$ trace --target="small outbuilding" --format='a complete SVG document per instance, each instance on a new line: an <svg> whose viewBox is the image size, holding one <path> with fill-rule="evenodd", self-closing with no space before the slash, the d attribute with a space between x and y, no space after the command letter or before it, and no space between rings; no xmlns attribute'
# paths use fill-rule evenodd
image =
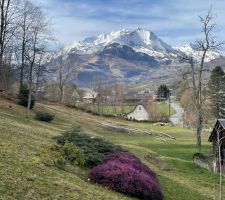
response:
<svg viewBox="0 0 225 200"><path fill-rule="evenodd" d="M143 105L145 104L140 104L136 105L134 109L129 113L126 115L128 116L126 116L128 120L144 121L149 121L149 119L150 117L148 112L145 106Z"/></svg>
<svg viewBox="0 0 225 200"><path fill-rule="evenodd" d="M224 165L225 157L225 119L218 119L211 133L209 138L209 142L212 142L212 152L211 152L213 156L214 168L218 168L219 164L219 156L221 159L221 164ZM220 157L219 154L219 150L220 152Z"/></svg>

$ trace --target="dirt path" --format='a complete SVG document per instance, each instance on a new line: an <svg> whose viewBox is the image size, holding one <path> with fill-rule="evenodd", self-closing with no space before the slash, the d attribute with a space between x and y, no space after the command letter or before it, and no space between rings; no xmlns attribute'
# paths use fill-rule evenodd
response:
<svg viewBox="0 0 225 200"><path fill-rule="evenodd" d="M176 112L175 114L170 117L170 121L175 125L177 125L182 126L183 124L183 119L182 115L183 117L183 112L184 112L183 110L178 103L174 103L174 102L169 105L171 105L171 109L172 107Z"/></svg>

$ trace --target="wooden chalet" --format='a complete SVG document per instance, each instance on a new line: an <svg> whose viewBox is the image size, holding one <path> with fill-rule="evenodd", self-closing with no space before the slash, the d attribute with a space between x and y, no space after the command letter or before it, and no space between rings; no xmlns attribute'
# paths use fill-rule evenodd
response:
<svg viewBox="0 0 225 200"><path fill-rule="evenodd" d="M219 145L220 143L221 164L224 165L225 153L225 119L218 119L211 133L209 138L209 142L212 142L212 152L215 168L218 168L219 149Z"/></svg>

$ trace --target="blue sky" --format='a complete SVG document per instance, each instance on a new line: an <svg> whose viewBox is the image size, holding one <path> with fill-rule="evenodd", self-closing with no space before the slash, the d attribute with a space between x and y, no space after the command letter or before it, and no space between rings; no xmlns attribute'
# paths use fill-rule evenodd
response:
<svg viewBox="0 0 225 200"><path fill-rule="evenodd" d="M152 31L167 43L173 46L185 44L193 41L201 36L200 27L198 16L206 14L211 5L216 15L215 22L217 26L215 34L217 35L219 40L225 40L225 0L31 0L37 5L42 6L49 18L52 20L55 38L67 45L75 41L78 41L90 36L93 36L124 28L129 29L140 27L148 29Z"/></svg>

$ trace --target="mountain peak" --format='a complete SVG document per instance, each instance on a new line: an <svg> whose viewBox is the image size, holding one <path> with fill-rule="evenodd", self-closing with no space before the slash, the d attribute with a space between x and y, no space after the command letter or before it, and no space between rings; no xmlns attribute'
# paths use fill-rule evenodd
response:
<svg viewBox="0 0 225 200"><path fill-rule="evenodd" d="M155 35L152 31L140 27L136 27L138 28L132 30L124 29L113 31L96 36L87 38L81 41L75 43L68 47L64 49L63 53L65 54L70 53L74 53L83 55L87 54L91 54L103 51L105 47L113 43L118 43L116 44L127 46L133 49L134 51L144 53L150 56L152 56L159 60L167 61L172 59L173 60L184 56L184 54L189 55L193 55L197 62L201 57L201 52L197 51L193 44L189 44L174 48L169 45ZM208 56L206 60L207 62L219 56L219 54L214 52L209 52L207 56Z"/></svg>
<svg viewBox="0 0 225 200"><path fill-rule="evenodd" d="M139 27L137 28L132 30L124 29L113 31L96 36L87 38L82 41L77 42L70 46L71 47L66 48L66 52L73 52L81 54L90 54L98 52L103 50L106 45L113 43L117 43L121 45L125 45L130 47L134 49L135 51L145 53L151 56L157 56L161 58L166 56L164 54L170 53L175 51L172 47L164 42L155 35L152 31Z"/></svg>
<svg viewBox="0 0 225 200"><path fill-rule="evenodd" d="M196 47L196 45L192 43L190 43L180 46L174 48L179 51L180 51L189 56L192 56L197 62L200 61L202 56L203 52L198 50ZM205 61L208 62L217 58L221 57L221 56L218 52L212 51L208 51L205 58Z"/></svg>
<svg viewBox="0 0 225 200"><path fill-rule="evenodd" d="M89 83L94 80L94 77L101 77L105 80L111 80L115 79L127 82L138 81L142 81L151 78L155 80L163 78L171 80L171 77L177 77L181 72L182 74L181 66L187 66L183 59L185 55L192 55L196 61L201 61L202 52L196 50L192 44L188 44L181 47L172 47L159 38L151 31L139 27L132 30L125 29L114 31L96 36L87 38L68 47L58 54L64 56L65 61L65 65L73 66L78 72L76 76L77 83L81 85ZM214 52L208 52L206 59L206 62L220 56ZM59 58L56 56L49 61L50 65L54 65L54 60Z"/></svg>

